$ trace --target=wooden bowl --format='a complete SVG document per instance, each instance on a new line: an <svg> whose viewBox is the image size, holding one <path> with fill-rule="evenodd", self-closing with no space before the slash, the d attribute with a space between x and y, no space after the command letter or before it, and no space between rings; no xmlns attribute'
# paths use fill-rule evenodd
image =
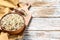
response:
<svg viewBox="0 0 60 40"><path fill-rule="evenodd" d="M24 30L25 26L25 19L24 22L23 26L19 29L14 31L10 31L6 30L3 28L2 29L1 22L1 21L6 15L14 13L12 14L20 14L18 15L22 16L23 20L24 18L20 13L12 12L10 13L9 13L3 16L0 21L0 24L2 31L6 32L10 34L16 34L20 33Z"/></svg>

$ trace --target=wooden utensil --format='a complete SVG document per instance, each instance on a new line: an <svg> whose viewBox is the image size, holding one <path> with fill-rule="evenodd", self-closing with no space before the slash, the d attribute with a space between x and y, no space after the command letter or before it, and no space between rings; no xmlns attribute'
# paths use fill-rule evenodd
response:
<svg viewBox="0 0 60 40"><path fill-rule="evenodd" d="M23 24L23 26L19 29L14 31L10 31L6 30L3 28L2 27L0 24L2 31L4 31L10 34L17 34L21 32L25 27L25 24ZM9 13L5 15L0 19L2 20L6 15L13 14L17 14L15 13ZM21 13L16 13L21 16L22 16L23 19L25 20L23 16L22 15L19 14ZM25 22L25 21L24 20L24 22Z"/></svg>

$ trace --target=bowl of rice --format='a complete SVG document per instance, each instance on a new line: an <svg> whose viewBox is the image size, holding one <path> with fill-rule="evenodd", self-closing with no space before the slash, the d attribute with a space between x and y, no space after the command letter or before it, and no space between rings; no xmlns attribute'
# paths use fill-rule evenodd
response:
<svg viewBox="0 0 60 40"><path fill-rule="evenodd" d="M22 31L25 27L25 21L23 16L18 13L14 12L16 13L9 13L3 16L0 21L0 25L2 30L9 33L10 34L17 34L21 32L22 32Z"/></svg>

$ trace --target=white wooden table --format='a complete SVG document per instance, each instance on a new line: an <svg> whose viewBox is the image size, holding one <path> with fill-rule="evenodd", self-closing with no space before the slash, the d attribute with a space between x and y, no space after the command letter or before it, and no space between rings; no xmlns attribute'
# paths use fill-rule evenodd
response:
<svg viewBox="0 0 60 40"><path fill-rule="evenodd" d="M27 40L60 40L60 18L33 18L29 26L26 30L24 34L24 39Z"/></svg>
<svg viewBox="0 0 60 40"><path fill-rule="evenodd" d="M55 14L49 15L45 18L41 18L41 16L39 16L39 18L35 15L37 14L33 14L38 12L35 11L39 9L39 7L33 7L30 9L30 13L31 12L33 17L30 24L27 28L24 33L24 38L22 39L27 40L60 40L60 1L59 0L55 0L56 3L57 4L52 7L56 8L56 11L53 13ZM54 0L53 0L53 1L54 1Z"/></svg>

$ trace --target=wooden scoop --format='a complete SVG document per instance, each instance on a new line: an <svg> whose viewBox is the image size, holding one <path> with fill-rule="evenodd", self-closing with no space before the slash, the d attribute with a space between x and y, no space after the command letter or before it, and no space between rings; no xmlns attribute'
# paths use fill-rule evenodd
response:
<svg viewBox="0 0 60 40"><path fill-rule="evenodd" d="M23 24L23 26L19 29L14 31L10 31L6 30L3 28L2 28L1 24L0 24L2 31L6 32L10 34L17 34L21 32L22 32L25 27L25 24ZM7 15L11 14L13 13L9 13L5 15L1 18L1 20ZM20 13L16 13L18 14L21 16L22 16L23 20L24 18L22 15L20 15ZM14 12L13 14L15 14Z"/></svg>

